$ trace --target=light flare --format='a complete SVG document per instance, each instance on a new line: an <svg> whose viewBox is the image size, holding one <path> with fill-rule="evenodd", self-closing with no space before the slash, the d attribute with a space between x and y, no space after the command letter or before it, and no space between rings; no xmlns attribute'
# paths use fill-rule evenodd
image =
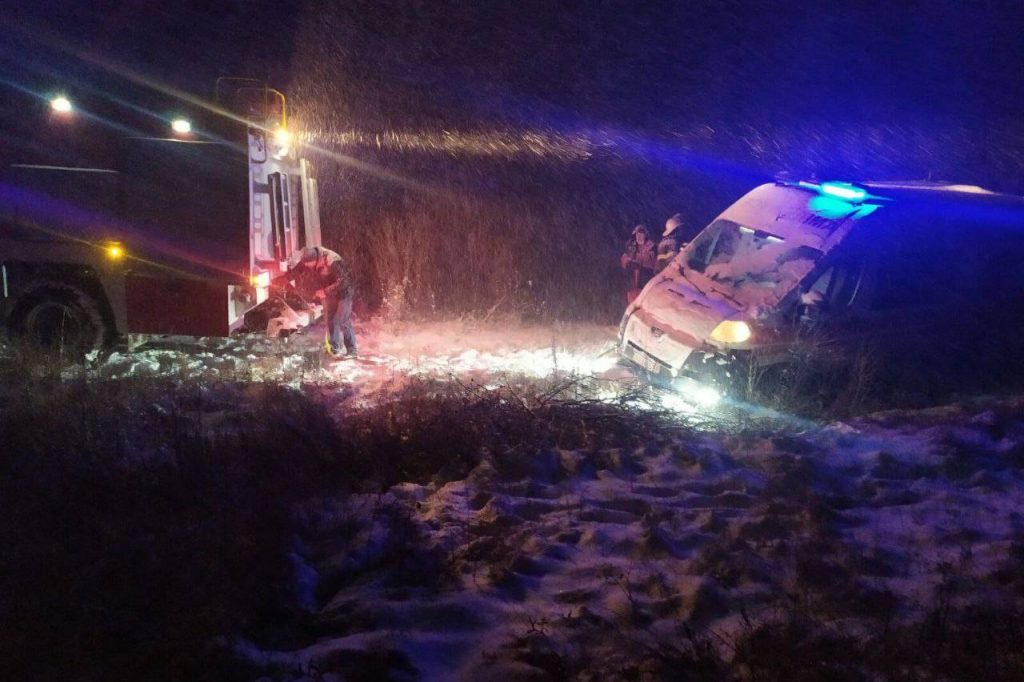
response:
<svg viewBox="0 0 1024 682"><path fill-rule="evenodd" d="M69 98L63 95L58 95L50 100L50 104L53 111L60 114L70 114L73 110L73 106Z"/></svg>
<svg viewBox="0 0 1024 682"><path fill-rule="evenodd" d="M275 158L280 159L287 157L290 153L292 144L293 136L292 132L283 127L277 127L273 133L273 141L276 148L274 152Z"/></svg>
<svg viewBox="0 0 1024 682"><path fill-rule="evenodd" d="M616 365L615 357L566 352L555 349L521 350L504 353L481 352L470 348L456 355L420 356L414 359L396 360L395 368L412 374L467 373L478 371L519 375L534 378L544 378L556 374L598 376Z"/></svg>
<svg viewBox="0 0 1024 682"><path fill-rule="evenodd" d="M721 394L712 387L704 385L682 387L674 391L666 391L661 396L661 403L664 408L671 411L687 414L695 413L701 409L708 409L717 406L722 400Z"/></svg>
<svg viewBox="0 0 1024 682"><path fill-rule="evenodd" d="M660 401L663 408L669 411L685 414L690 414L696 412L696 407L695 403L686 399L682 395L672 392L665 392L660 397Z"/></svg>

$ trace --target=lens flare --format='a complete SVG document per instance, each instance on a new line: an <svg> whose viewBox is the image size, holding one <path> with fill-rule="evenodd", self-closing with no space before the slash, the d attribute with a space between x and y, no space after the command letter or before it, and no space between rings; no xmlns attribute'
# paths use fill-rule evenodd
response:
<svg viewBox="0 0 1024 682"><path fill-rule="evenodd" d="M59 95L50 100L50 104L53 111L62 114L67 114L72 112L73 108L71 101L65 96Z"/></svg>
<svg viewBox="0 0 1024 682"><path fill-rule="evenodd" d="M292 139L292 133L284 128L277 128L274 132L274 140L279 146L286 147L290 146Z"/></svg>

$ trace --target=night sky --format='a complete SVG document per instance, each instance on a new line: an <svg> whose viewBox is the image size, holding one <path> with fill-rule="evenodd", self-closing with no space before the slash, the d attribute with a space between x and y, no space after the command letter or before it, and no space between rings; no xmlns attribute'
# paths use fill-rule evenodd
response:
<svg viewBox="0 0 1024 682"><path fill-rule="evenodd" d="M72 125L50 126L47 99L58 87L106 122L105 133L164 134L172 114L201 118L200 106L181 97L209 100L220 75L256 77L288 93L292 126L303 138L320 180L325 243L358 262L365 299L379 302L398 275L378 243L393 225L416 225L435 254L420 279L424 307L445 299L456 310L489 308L504 295L481 284L502 279L480 270L477 283L450 291L448 254L467 231L477 231L517 263L509 274L527 302L559 315L615 315L614 269L621 242L637 222L659 227L668 215L682 211L691 229L698 229L742 193L782 171L804 178L956 181L1024 194L1024 13L1018 3L904 2L799 3L795 2L457 2L449 0L349 0L345 2L181 2L110 1L77 3L13 1L0 8L0 160L96 164L82 117Z"/></svg>
<svg viewBox="0 0 1024 682"><path fill-rule="evenodd" d="M416 91L433 100L430 115L487 113L534 121L539 117L560 115L605 123L653 127L722 120L747 121L817 117L880 121L908 115L922 121L1006 121L1024 104L1020 75L1024 66L1024 13L984 2L966 12L963 2L867 2L814 4L787 2L645 3L497 2L339 2L335 10L319 12L318 21L328 24L337 44L335 49L353 83L366 82ZM408 107L393 99L382 107L382 116L391 121L408 118ZM301 20L307 24L315 15L310 11Z"/></svg>
<svg viewBox="0 0 1024 682"><path fill-rule="evenodd" d="M1024 12L1018 3L933 1L927 2L774 3L488 2L414 1L284 2L23 2L5 3L0 60L6 81L44 93L55 84L95 83L112 95L128 94L128 84L109 70L120 66L159 84L209 96L216 75L242 75L266 78L280 88L313 75L326 85L344 86L344 96L334 111L355 126L386 128L444 123L468 126L495 119L558 129L603 125L662 131L697 124L812 124L823 119L851 124L902 124L937 131L967 126L1017 130L1024 101Z"/></svg>

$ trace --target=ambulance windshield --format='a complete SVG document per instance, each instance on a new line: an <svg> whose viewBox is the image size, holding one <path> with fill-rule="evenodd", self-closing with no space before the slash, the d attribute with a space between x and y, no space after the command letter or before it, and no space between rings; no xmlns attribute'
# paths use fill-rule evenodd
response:
<svg viewBox="0 0 1024 682"><path fill-rule="evenodd" d="M682 275L699 273L712 289L746 306L771 304L778 301L796 285L814 266L823 254L815 247L730 221L720 219L711 224L677 258L677 266Z"/></svg>

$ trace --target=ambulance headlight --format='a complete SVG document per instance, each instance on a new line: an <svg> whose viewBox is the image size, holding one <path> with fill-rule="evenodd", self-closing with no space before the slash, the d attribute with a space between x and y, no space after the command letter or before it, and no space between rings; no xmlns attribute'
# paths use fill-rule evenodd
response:
<svg viewBox="0 0 1024 682"><path fill-rule="evenodd" d="M737 344L742 343L750 339L752 334L751 330L748 324L742 321L731 321L727 320L720 323L710 334L710 339L719 343L732 344Z"/></svg>

